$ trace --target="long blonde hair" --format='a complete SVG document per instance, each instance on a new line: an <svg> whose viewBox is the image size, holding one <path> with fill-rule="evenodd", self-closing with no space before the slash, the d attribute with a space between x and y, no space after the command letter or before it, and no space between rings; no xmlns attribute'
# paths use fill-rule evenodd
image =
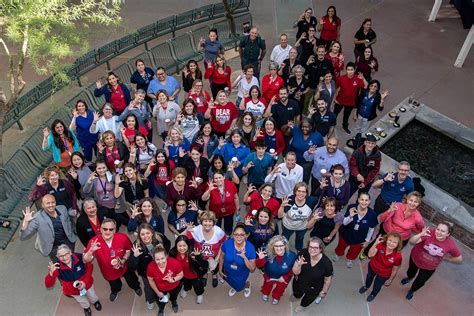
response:
<svg viewBox="0 0 474 316"><path fill-rule="evenodd" d="M268 260L269 262L273 262L276 256L274 249L274 245L278 242L282 242L285 246L285 254L289 252L289 248L288 241L284 236L280 235L274 235L269 241L266 248Z"/></svg>

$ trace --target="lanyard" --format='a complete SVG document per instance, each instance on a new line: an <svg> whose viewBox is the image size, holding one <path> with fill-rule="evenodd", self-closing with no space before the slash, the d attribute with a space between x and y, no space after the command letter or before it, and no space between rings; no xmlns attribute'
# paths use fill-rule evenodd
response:
<svg viewBox="0 0 474 316"><path fill-rule="evenodd" d="M106 175L105 183L101 183L103 182L101 180L99 176L98 179L98 180L103 190L104 195L108 195L106 190L107 182L107 177Z"/></svg>
<svg viewBox="0 0 474 316"><path fill-rule="evenodd" d="M218 189L218 190L221 200L223 206L225 203L225 184L222 191L222 194L220 189Z"/></svg>
<svg viewBox="0 0 474 316"><path fill-rule="evenodd" d="M71 149L70 151L68 144L67 143L66 136L63 141L64 145L66 150L68 151L69 155L72 155Z"/></svg>

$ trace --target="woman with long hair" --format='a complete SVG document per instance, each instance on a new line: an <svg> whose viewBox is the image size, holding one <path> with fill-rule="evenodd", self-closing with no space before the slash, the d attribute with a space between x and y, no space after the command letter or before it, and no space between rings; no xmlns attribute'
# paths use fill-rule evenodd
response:
<svg viewBox="0 0 474 316"><path fill-rule="evenodd" d="M328 48L326 53L325 58L326 59L330 60L332 62L334 74L336 79L340 76L341 73L344 69L344 55L342 52L342 46L340 42L336 40L332 42Z"/></svg>
<svg viewBox="0 0 474 316"><path fill-rule="evenodd" d="M107 76L107 83L103 85L101 80L96 81L96 88L94 91L94 97L100 97L104 94L105 102L110 103L113 107L117 115L120 115L125 108L131 101L131 97L130 92L126 85L121 82L119 77L113 72L109 72Z"/></svg>
<svg viewBox="0 0 474 316"><path fill-rule="evenodd" d="M140 133L137 133L134 138L135 145L131 148L130 158L129 162L136 165L141 173L144 173L153 159L155 154L157 150L156 146L152 143L148 141L146 137Z"/></svg>
<svg viewBox="0 0 474 316"><path fill-rule="evenodd" d="M364 51L366 47L371 47L377 40L376 34L372 28L372 21L370 18L366 18L362 23L359 29L356 33L354 37L354 42L355 46L354 49L355 59L357 60L358 57L364 55Z"/></svg>
<svg viewBox="0 0 474 316"><path fill-rule="evenodd" d="M255 210L259 210L263 208L266 208L270 210L273 217L276 221L278 218L278 210L280 206L280 202L274 197L274 189L271 183L264 183L257 191L254 185L249 184L248 188L243 197L243 202L249 206L249 211L246 216L246 218L256 216L251 213Z"/></svg>
<svg viewBox="0 0 474 316"><path fill-rule="evenodd" d="M198 188L196 181L190 181L186 180L187 176L187 173L185 169L181 167L176 167L172 172L172 179L171 183L167 184L165 194L165 201L167 205L171 208L176 198L181 195L184 196L187 202L192 201L196 201L200 199L202 192Z"/></svg>
<svg viewBox="0 0 474 316"><path fill-rule="evenodd" d="M203 115L207 112L208 105L211 100L211 96L207 91L203 89L203 84L202 80L198 79L197 79L193 82L191 90L188 92L187 100L193 100L197 106L198 112Z"/></svg>
<svg viewBox="0 0 474 316"><path fill-rule="evenodd" d="M167 183L172 180L172 172L175 168L175 165L173 161L168 159L164 150L162 149L158 149L153 160L151 160L144 174L145 177L150 178L150 177L154 180L149 184L153 183L154 187L154 191L160 200L164 201ZM165 202L164 211L166 211L168 207Z"/></svg>
<svg viewBox="0 0 474 316"><path fill-rule="evenodd" d="M203 276L207 273L209 266L208 261L204 260L202 255L202 251L197 248L193 248L193 241L183 234L177 237L175 243L175 247L170 250L170 256L176 259L180 264L183 270L182 289L181 287L180 295L183 299L187 296L187 292L193 288L196 295L196 304L202 304L204 291L203 280Z"/></svg>
<svg viewBox="0 0 474 316"><path fill-rule="evenodd" d="M90 128L94 119L94 114L88 107L84 100L77 100L75 106L73 113L73 117L71 122L69 128L77 133L77 138L81 147L82 147L86 161L92 161L92 157L93 153L97 153L97 149L96 144L98 137L96 134L90 133Z"/></svg>
<svg viewBox="0 0 474 316"><path fill-rule="evenodd" d="M125 118L123 122L124 127L120 129L122 137L123 142L129 150L135 145L134 139L136 134L140 133L144 135L146 137L148 136L148 132L145 127L139 125L138 120L135 114L128 114Z"/></svg>
<svg viewBox="0 0 474 316"><path fill-rule="evenodd" d="M130 157L130 153L128 149L122 142L118 141L115 135L112 131L105 131L101 136L101 138L97 144L98 149L98 153L97 160L104 161L110 171L114 173L118 172L122 172L124 163L129 162Z"/></svg>
<svg viewBox="0 0 474 316"><path fill-rule="evenodd" d="M43 130L43 135L42 150L45 151L52 149L53 155L53 159L57 167L62 168L67 168L71 166L71 160L70 158L73 152L80 151L81 149L79 143L75 134L72 130L66 127L65 123L58 119L55 119L51 125L51 132L46 126Z"/></svg>
<svg viewBox="0 0 474 316"><path fill-rule="evenodd" d="M275 223L273 217L271 210L267 208L263 207L257 211L254 217L245 217L245 230L248 235L248 239L256 249L266 249L268 241L275 235L278 235L278 228Z"/></svg>
<svg viewBox="0 0 474 316"><path fill-rule="evenodd" d="M225 142L223 138L220 138L218 147L215 149L214 154L218 154L223 156L226 163L228 166L231 162L235 169L236 174L241 178L243 176L242 169L242 164L241 164L250 153L250 148L246 145L241 133L237 128L231 131L229 138L229 142Z"/></svg>
<svg viewBox="0 0 474 316"><path fill-rule="evenodd" d="M296 252L290 251L287 239L281 235L276 235L269 240L266 249L257 249L257 255L256 266L264 270L263 277L263 284L261 288L262 296L262 301L268 301L270 293L272 293L272 304L276 306L279 302L293 276L292 268L297 258Z"/></svg>
<svg viewBox="0 0 474 316"><path fill-rule="evenodd" d="M262 98L260 90L258 86L254 85L249 89L248 96L244 99L242 108L244 109L244 115L246 111L252 114L256 122L260 125L262 121L260 121L264 118L265 112L269 104ZM239 123L236 124L239 126Z"/></svg>
<svg viewBox="0 0 474 316"><path fill-rule="evenodd" d="M381 112L384 108L384 102L389 93L387 89L380 93L380 82L377 80L371 80L368 85L367 89L360 91L359 95L356 101L356 111L353 112L353 120L357 122L355 128L356 134L360 133L361 135L365 134L368 130L369 126L369 122L377 117L377 110Z"/></svg>
<svg viewBox="0 0 474 316"><path fill-rule="evenodd" d="M82 189L91 173L93 168L93 164L89 162L86 162L84 157L81 152L73 152L71 156L71 168L67 172L66 176L71 183L73 184L76 191L76 195L78 199L82 199L83 196Z"/></svg>
<svg viewBox="0 0 474 316"><path fill-rule="evenodd" d="M183 167L187 172L187 180L195 180L199 185L207 183L208 178L208 171L210 167L210 162L206 158L202 157L202 147L198 144L192 145L190 150L189 155L185 156L179 158L178 162L178 166Z"/></svg>
<svg viewBox="0 0 474 316"><path fill-rule="evenodd" d="M226 63L224 56L220 54L216 56L214 63L209 63L207 68L205 72L204 78L209 80L210 85L213 99L216 99L219 91L227 91L227 93L230 93L232 87L231 86L230 77L231 79L231 69Z"/></svg>
<svg viewBox="0 0 474 316"><path fill-rule="evenodd" d="M339 41L340 37L341 19L337 15L335 6L332 5L328 7L325 17L324 15L320 20L320 22L317 27L318 32L320 32L320 36L319 40L321 45L325 45L327 51L329 48L331 43L335 41Z"/></svg>
<svg viewBox="0 0 474 316"><path fill-rule="evenodd" d="M183 156L189 152L190 148L190 143L187 138L184 137L182 130L178 125L170 127L168 136L164 140L163 147L169 159L173 161L176 164L178 164L179 156Z"/></svg>
<svg viewBox="0 0 474 316"><path fill-rule="evenodd" d="M198 216L201 212L194 201L187 201L185 196L179 195L174 199L171 211L168 216L167 223L168 229L177 236L184 232L190 225L194 226L198 224Z"/></svg>
<svg viewBox="0 0 474 316"><path fill-rule="evenodd" d="M251 113L246 111L241 115L237 121L236 126L239 129L247 143L250 144L250 143L255 135L257 129L256 120L255 116Z"/></svg>
<svg viewBox="0 0 474 316"><path fill-rule="evenodd" d="M356 72L361 73L362 73L366 81L370 82L372 79L372 74L378 71L379 66L378 61L373 55L373 51L372 47L369 46L364 49L363 55L357 57L356 64Z"/></svg>
<svg viewBox="0 0 474 316"><path fill-rule="evenodd" d="M199 47L199 51L204 51L204 66L207 70L209 64L210 64L215 60L218 55L224 55L225 51L224 47L218 38L218 33L216 27L209 30L208 39L200 38Z"/></svg>
<svg viewBox="0 0 474 316"><path fill-rule="evenodd" d="M233 129L238 118L238 111L236 107L233 103L228 100L228 94L224 90L220 90L217 94L216 101L210 103L207 110L205 114L205 118L210 120L210 122L215 134L219 137L224 137L228 131Z"/></svg>
<svg viewBox="0 0 474 316"><path fill-rule="evenodd" d="M233 182L233 183L237 185L240 183L240 179L238 175L237 175L235 171L234 164L229 162L228 166L225 161L223 156L216 154L217 155L213 155L213 157L211 161L210 162L210 167L208 173L208 178L213 178L214 174L218 171L219 171L225 174L225 179L226 179Z"/></svg>
<svg viewBox="0 0 474 316"><path fill-rule="evenodd" d="M176 118L175 126L180 126L183 132L183 136L191 143L192 143L196 135L200 130L201 125L204 123L204 119L203 114L199 112L195 102L191 99L186 99L183 104L183 108Z"/></svg>
<svg viewBox="0 0 474 316"><path fill-rule="evenodd" d="M148 181L139 173L137 169L134 165L130 163L126 163L124 166L124 177L116 173L115 182L115 189L114 194L117 199L124 193L125 201L131 205L138 204L140 200L146 197L149 197Z"/></svg>
<svg viewBox="0 0 474 316"><path fill-rule="evenodd" d="M152 68L146 66L142 59L137 59L135 62L135 66L136 70L134 72L131 76L130 80L133 91L137 91L141 89L146 92L148 88L150 81L154 78L155 74ZM145 101L152 107L152 99L145 95Z"/></svg>
<svg viewBox="0 0 474 316"><path fill-rule="evenodd" d="M138 204L132 205L130 207L130 219L128 223L128 232L135 232L138 226L144 223L151 225L155 231L164 235L165 233L165 227L163 218L160 213L157 205L155 201L149 197L145 197L140 200Z"/></svg>
<svg viewBox="0 0 474 316"><path fill-rule="evenodd" d="M203 149L202 154L203 157L209 160L211 160L213 156L214 151L217 146L219 141L217 136L214 133L210 122L206 122L201 125L199 132L193 138L192 144L197 144L201 145L202 149Z"/></svg>
<svg viewBox="0 0 474 316"><path fill-rule="evenodd" d="M282 77L285 83L286 85L293 73L293 68L298 65L302 65L301 64L298 58L298 53L297 49L294 47L290 49L288 58L284 60L283 64L279 67L278 75Z"/></svg>
<svg viewBox="0 0 474 316"><path fill-rule="evenodd" d="M183 90L187 93L189 93L195 80L197 79L202 80L203 75L196 60L192 59L187 62L185 67L182 71L182 82Z"/></svg>

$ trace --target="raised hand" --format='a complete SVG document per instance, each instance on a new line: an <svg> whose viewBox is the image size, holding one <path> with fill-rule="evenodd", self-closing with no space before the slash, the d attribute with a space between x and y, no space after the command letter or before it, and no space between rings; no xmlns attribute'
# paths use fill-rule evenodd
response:
<svg viewBox="0 0 474 316"><path fill-rule="evenodd" d="M120 174L117 173L115 176L115 184L118 185L122 182L122 178L121 178Z"/></svg>
<svg viewBox="0 0 474 316"><path fill-rule="evenodd" d="M48 267L50 276L52 276L53 275L55 271L59 269L59 265L61 264L57 263L54 263L51 261L48 262Z"/></svg>
<svg viewBox="0 0 474 316"><path fill-rule="evenodd" d="M44 137L48 137L50 133L48 128L46 127L44 128L43 129L43 135Z"/></svg>
<svg viewBox="0 0 474 316"><path fill-rule="evenodd" d="M217 188L216 184L215 183L215 182L210 179L209 178L208 185L208 190L211 191Z"/></svg>
<svg viewBox="0 0 474 316"><path fill-rule="evenodd" d="M202 252L202 250L198 248L194 248L192 254L192 255L196 257L200 255Z"/></svg>
<svg viewBox="0 0 474 316"><path fill-rule="evenodd" d="M248 216L246 217L245 217L244 221L246 226L252 226L252 217Z"/></svg>
<svg viewBox="0 0 474 316"><path fill-rule="evenodd" d="M289 128L294 128L295 124L294 121L290 120L289 120L287 124Z"/></svg>
<svg viewBox="0 0 474 316"><path fill-rule="evenodd" d="M323 218L324 216L320 213L317 211L315 211L312 216L314 220L318 221L319 220Z"/></svg>
<svg viewBox="0 0 474 316"><path fill-rule="evenodd" d="M94 111L93 116L93 122L97 123L100 118L100 116L98 112L96 111Z"/></svg>
<svg viewBox="0 0 474 316"><path fill-rule="evenodd" d="M300 267L305 264L307 264L307 263L304 257L302 256L303 255L299 256L297 260L296 261L296 262Z"/></svg>
<svg viewBox="0 0 474 316"><path fill-rule="evenodd" d="M328 186L328 182L326 178L323 178L320 182L320 189L323 189Z"/></svg>
<svg viewBox="0 0 474 316"><path fill-rule="evenodd" d="M93 253L98 250L102 248L101 247L100 242L96 239L94 240L93 240L91 244L90 251Z"/></svg>
<svg viewBox="0 0 474 316"><path fill-rule="evenodd" d="M313 145L314 146L309 147L308 152L310 154L314 154L317 150L317 146Z"/></svg>
<svg viewBox="0 0 474 316"><path fill-rule="evenodd" d="M259 248L256 253L259 259L264 259L267 254L266 251L262 250L264 249Z"/></svg>
<svg viewBox="0 0 474 316"><path fill-rule="evenodd" d="M247 189L247 192L250 193L256 190L256 187L252 184L250 184Z"/></svg>
<svg viewBox="0 0 474 316"><path fill-rule="evenodd" d="M238 251L237 253L237 257L238 256L242 258L245 259L246 257L245 252L246 254L245 249L241 250L243 251Z"/></svg>
<svg viewBox="0 0 474 316"><path fill-rule="evenodd" d="M191 187L198 188L199 184L196 180L196 179L193 175L192 180L189 180L189 183Z"/></svg>
<svg viewBox="0 0 474 316"><path fill-rule="evenodd" d="M384 99L389 95L389 91L387 89L385 90L381 93L381 98Z"/></svg>
<svg viewBox="0 0 474 316"><path fill-rule="evenodd" d="M189 210L194 211L198 211L199 209L199 208L196 201L189 201L189 202L188 206Z"/></svg>
<svg viewBox="0 0 474 316"><path fill-rule="evenodd" d="M285 207L288 206L290 206L289 201L289 200L288 196L285 196L282 201L281 205Z"/></svg>
<svg viewBox="0 0 474 316"><path fill-rule="evenodd" d="M357 208L353 207L349 210L349 213L350 217L353 217L358 213Z"/></svg>
<svg viewBox="0 0 474 316"><path fill-rule="evenodd" d="M103 152L105 148L104 144L99 140L96 145L97 145L98 150L100 153L104 153Z"/></svg>
<svg viewBox="0 0 474 316"><path fill-rule="evenodd" d="M96 81L96 88L100 89L102 86L103 85L101 80L100 79Z"/></svg>
<svg viewBox="0 0 474 316"><path fill-rule="evenodd" d="M312 105L308 108L309 114L311 116L317 112L317 109Z"/></svg>
<svg viewBox="0 0 474 316"><path fill-rule="evenodd" d="M423 237L430 237L431 235L429 229L429 227L424 227L420 234L422 238Z"/></svg>
<svg viewBox="0 0 474 316"><path fill-rule="evenodd" d="M134 219L139 215L143 213L141 212L140 211L140 210L136 204L130 207L131 214L131 218Z"/></svg>
<svg viewBox="0 0 474 316"><path fill-rule="evenodd" d="M73 116L73 118L77 118L79 115L77 110L73 110L72 112Z"/></svg>
<svg viewBox="0 0 474 316"><path fill-rule="evenodd" d="M384 240L384 236L383 238L382 234L379 234L375 242L375 245L382 243Z"/></svg>
<svg viewBox="0 0 474 316"><path fill-rule="evenodd" d="M388 182L392 182L394 179L395 178L394 173L395 172L392 171L388 172L386 177L383 179Z"/></svg>
<svg viewBox="0 0 474 316"><path fill-rule="evenodd" d="M360 71L358 74L358 78L361 79L363 79L364 78L362 73Z"/></svg>
<svg viewBox="0 0 474 316"><path fill-rule="evenodd" d="M185 156L186 154L185 150L183 149L185 148L179 147L179 157L181 158Z"/></svg>
<svg viewBox="0 0 474 316"><path fill-rule="evenodd" d="M78 175L76 170L75 169L71 167L68 171L68 173L73 179L77 179Z"/></svg>
<svg viewBox="0 0 474 316"><path fill-rule="evenodd" d="M40 175L41 176L38 176L36 184L37 186L41 186L46 184L46 180L44 176Z"/></svg>
<svg viewBox="0 0 474 316"><path fill-rule="evenodd" d="M220 149L224 146L225 142L224 138L222 137L220 137L218 143L218 148Z"/></svg>
<svg viewBox="0 0 474 316"><path fill-rule="evenodd" d="M24 221L28 223L31 221L35 218L34 213L29 206L25 207L25 210L22 211L24 217L23 218Z"/></svg>
<svg viewBox="0 0 474 316"><path fill-rule="evenodd" d="M246 168L247 170L253 167L254 167L254 163L251 161L247 164Z"/></svg>
<svg viewBox="0 0 474 316"><path fill-rule="evenodd" d="M388 211L393 212L397 210L398 209L395 203L396 202L392 202L389 209L388 210Z"/></svg>
<svg viewBox="0 0 474 316"><path fill-rule="evenodd" d="M139 257L143 252L141 248L138 244L134 244L132 247L132 250L134 257Z"/></svg>
<svg viewBox="0 0 474 316"><path fill-rule="evenodd" d="M92 184L94 180L98 178L98 176L96 172L95 171L91 173L87 181L87 183Z"/></svg>
<svg viewBox="0 0 474 316"><path fill-rule="evenodd" d="M275 166L271 172L273 174L279 173L281 172L281 168L280 165L276 165L278 166Z"/></svg>

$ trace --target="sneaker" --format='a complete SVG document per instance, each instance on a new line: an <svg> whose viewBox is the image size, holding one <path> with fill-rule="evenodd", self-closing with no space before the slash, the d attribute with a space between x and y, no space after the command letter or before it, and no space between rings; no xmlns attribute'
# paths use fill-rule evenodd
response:
<svg viewBox="0 0 474 316"><path fill-rule="evenodd" d="M320 303L322 299L322 298L318 296L315 300L314 304L315 303L316 304L320 304Z"/></svg>
<svg viewBox="0 0 474 316"><path fill-rule="evenodd" d="M371 302L372 301L376 298L375 297L373 294L369 294L366 300L368 301L366 302Z"/></svg>
<svg viewBox="0 0 474 316"><path fill-rule="evenodd" d="M351 132L348 127L343 127L343 129L349 136L351 133Z"/></svg>
<svg viewBox="0 0 474 316"><path fill-rule="evenodd" d="M410 278L405 278L401 280L401 284L404 285L405 285L411 282L412 279Z"/></svg>
<svg viewBox="0 0 474 316"><path fill-rule="evenodd" d="M303 307L300 305L295 308L295 313L300 313L304 311L305 309L305 307Z"/></svg>
<svg viewBox="0 0 474 316"><path fill-rule="evenodd" d="M360 255L359 254L359 259L362 261L366 259L367 257L362 251Z"/></svg>
<svg viewBox="0 0 474 316"><path fill-rule="evenodd" d="M347 268L352 268L353 267L353 263L352 260L347 260L346 264Z"/></svg>
<svg viewBox="0 0 474 316"><path fill-rule="evenodd" d="M85 316L91 316L92 314L91 308L90 307L86 309L84 309L84 312Z"/></svg>
<svg viewBox="0 0 474 316"><path fill-rule="evenodd" d="M180 296L183 298L185 298L187 295L187 291L183 290L185 289L183 287L180 292Z"/></svg>
<svg viewBox="0 0 474 316"><path fill-rule="evenodd" d="M196 303L198 304L202 304L203 302L203 295L198 295L196 299Z"/></svg>
<svg viewBox="0 0 474 316"><path fill-rule="evenodd" d="M179 309L178 305L175 301L174 305L172 302L172 309L174 313L178 313Z"/></svg>
<svg viewBox="0 0 474 316"><path fill-rule="evenodd" d="M269 300L269 296L267 295L262 295L262 300L266 302Z"/></svg>
<svg viewBox="0 0 474 316"><path fill-rule="evenodd" d="M115 302L117 300L118 296L118 292L116 293L112 292L109 297L109 298L111 302Z"/></svg>
<svg viewBox="0 0 474 316"><path fill-rule="evenodd" d="M207 280L208 282L207 277L208 276L206 276L202 278L202 286L205 287L207 286Z"/></svg>
<svg viewBox="0 0 474 316"><path fill-rule="evenodd" d="M153 303L155 302L149 303L147 300L146 302L146 306L148 310L153 310L155 304Z"/></svg>
<svg viewBox="0 0 474 316"><path fill-rule="evenodd" d="M244 297L247 298L250 296L251 292L251 285L249 281L248 287L245 287L244 290Z"/></svg>
<svg viewBox="0 0 474 316"><path fill-rule="evenodd" d="M212 281L212 287L215 288L218 286L218 282L219 282L217 278L213 278Z"/></svg>
<svg viewBox="0 0 474 316"><path fill-rule="evenodd" d="M332 256L331 259L333 262L338 262L340 257L339 256L335 254L335 255Z"/></svg>
<svg viewBox="0 0 474 316"><path fill-rule="evenodd" d="M228 293L228 294L230 297L234 296L237 292L235 289L231 288L230 289Z"/></svg>
<svg viewBox="0 0 474 316"><path fill-rule="evenodd" d="M220 283L224 284L225 282L224 278L223 278L219 275L218 274L217 279Z"/></svg>
<svg viewBox="0 0 474 316"><path fill-rule="evenodd" d="M142 292L143 293L141 288L138 288L133 291L135 292L137 296L142 296Z"/></svg>
<svg viewBox="0 0 474 316"><path fill-rule="evenodd" d="M411 300L413 297L414 296L414 292L410 290L409 290L406 295L406 299L409 300Z"/></svg>
<svg viewBox="0 0 474 316"><path fill-rule="evenodd" d="M278 305L279 304L279 300L275 299L272 300L272 305Z"/></svg>
<svg viewBox="0 0 474 316"><path fill-rule="evenodd" d="M94 307L97 311L101 311L102 307L102 306L100 302L101 301L96 301L98 302L93 303Z"/></svg>
<svg viewBox="0 0 474 316"><path fill-rule="evenodd" d="M365 293L368 289L367 287L363 286L359 289L358 293L359 292L361 294Z"/></svg>

